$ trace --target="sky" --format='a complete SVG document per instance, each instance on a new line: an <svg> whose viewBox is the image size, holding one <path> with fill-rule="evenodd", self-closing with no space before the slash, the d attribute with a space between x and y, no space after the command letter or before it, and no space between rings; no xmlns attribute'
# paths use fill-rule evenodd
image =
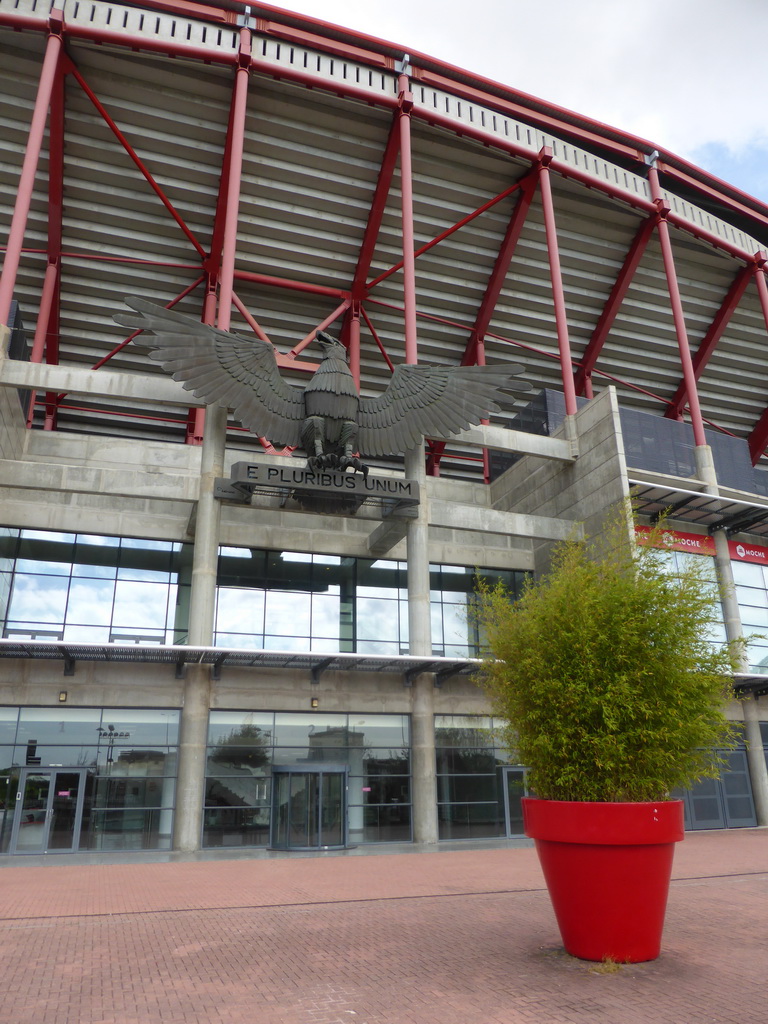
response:
<svg viewBox="0 0 768 1024"><path fill-rule="evenodd" d="M768 114L764 97L766 41L768 37L768 0L581 0L409 0L295 0L282 4L272 4L366 33L428 55L639 136L690 161L764 202L768 202Z"/></svg>

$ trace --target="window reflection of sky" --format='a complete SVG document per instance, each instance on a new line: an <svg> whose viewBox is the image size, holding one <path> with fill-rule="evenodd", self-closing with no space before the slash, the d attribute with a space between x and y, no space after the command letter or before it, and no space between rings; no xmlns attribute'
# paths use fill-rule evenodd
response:
<svg viewBox="0 0 768 1024"><path fill-rule="evenodd" d="M17 569L10 587L11 574L0 576L0 600L6 599L5 637L49 637L86 642L185 643L191 547L176 543L0 529L0 559ZM350 651L373 654L408 653L408 612L405 562L359 559L330 555L227 547L221 548L215 641L218 646L277 650ZM466 611L475 587L473 571L465 566L430 566L432 638L435 652L459 656L473 653L474 631ZM523 574L501 573L510 583Z"/></svg>

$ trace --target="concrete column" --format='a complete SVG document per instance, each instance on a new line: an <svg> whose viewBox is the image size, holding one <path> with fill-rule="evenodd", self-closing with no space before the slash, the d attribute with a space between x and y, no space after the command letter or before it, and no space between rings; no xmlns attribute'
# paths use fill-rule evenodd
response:
<svg viewBox="0 0 768 1024"><path fill-rule="evenodd" d="M201 459L201 474L195 533L189 616L189 646L212 646L220 523L220 504L213 496L214 479L224 475L227 411L213 404L207 408ZM211 697L210 667L201 665L187 667L180 730L176 808L174 824L174 849L183 852L192 852L200 849L205 775L208 713Z"/></svg>
<svg viewBox="0 0 768 1024"><path fill-rule="evenodd" d="M741 702L745 731L747 758L758 826L768 825L768 769L764 753L758 713L757 697L748 694ZM715 561L720 587L726 633L728 640L740 639L743 632L733 576L727 536L723 531L716 531L714 535L716 553ZM707 484L707 493L719 494L711 447L698 445L695 449L697 476ZM746 674L749 670L747 659L744 655L739 670Z"/></svg>
<svg viewBox="0 0 768 1024"><path fill-rule="evenodd" d="M418 843L435 844L438 838L434 714L434 678L432 673L424 673L413 679L411 713L412 751L412 804L414 840ZM409 651L412 656L430 657L432 653L430 603L428 536L429 509L426 494L426 472L424 447L423 443L405 455L405 476L420 483L421 501L417 518L408 521L406 538L408 571Z"/></svg>

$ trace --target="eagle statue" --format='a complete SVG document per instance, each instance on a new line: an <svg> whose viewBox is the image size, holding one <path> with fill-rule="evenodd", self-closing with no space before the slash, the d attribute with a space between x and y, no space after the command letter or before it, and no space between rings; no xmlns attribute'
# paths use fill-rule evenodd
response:
<svg viewBox="0 0 768 1024"><path fill-rule="evenodd" d="M236 418L249 430L275 444L304 448L310 468L367 471L359 455L376 457L402 453L418 444L424 436L448 437L499 411L500 390L530 391L530 383L513 379L525 369L519 362L493 366L447 366L399 364L385 390L375 398L360 397L349 367L345 347L325 332L317 331L316 342L323 351L320 365L304 388L294 387L281 377L272 345L257 338L247 338L206 325L190 317L135 297L125 301L136 313L115 315L114 319L123 326L153 333L155 341L149 354L199 399L232 409Z"/></svg>

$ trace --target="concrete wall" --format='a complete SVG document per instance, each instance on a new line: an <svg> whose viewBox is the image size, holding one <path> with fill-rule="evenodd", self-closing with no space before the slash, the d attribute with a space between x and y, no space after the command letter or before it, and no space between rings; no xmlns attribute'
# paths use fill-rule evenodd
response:
<svg viewBox="0 0 768 1024"><path fill-rule="evenodd" d="M194 514L199 488L201 448L175 444L93 436L61 435L54 432L23 431L28 443L26 453L0 459L0 521L6 525L23 525L29 528L98 533L179 541L190 540L194 531ZM279 496L257 498L253 506L222 505L221 544L372 557L369 540L382 521L377 507L362 507L356 516L325 516L281 509ZM483 530L462 528L462 516L457 512L455 521L429 530L429 555L431 562L511 569L533 569L533 556L530 538L516 536L508 529ZM430 478L427 482L428 497L471 510L490 508L490 489L480 484ZM404 531L395 533L393 545L377 556L402 560L406 558ZM234 462L249 458L247 453L234 449L227 449L226 473ZM275 457L276 463L295 467L295 460Z"/></svg>
<svg viewBox="0 0 768 1024"><path fill-rule="evenodd" d="M23 450L25 437L27 433L17 391L13 389L0 387L0 459L20 459ZM0 325L0 363L5 356L10 340L10 329L5 325Z"/></svg>
<svg viewBox="0 0 768 1024"><path fill-rule="evenodd" d="M597 537L602 531L613 507L624 499L628 492L627 473L616 392L611 387L576 413L574 425L578 439L579 456L574 462L566 464L524 457L491 485L491 499L495 508L567 520L574 522L574 536ZM533 541L536 573L546 571L553 541ZM557 435L565 437L566 427L565 423Z"/></svg>
<svg viewBox="0 0 768 1024"><path fill-rule="evenodd" d="M183 706L184 681L175 678L175 664L76 662L74 675L64 676L62 659L1 659L0 664L0 704L17 705L60 706L59 692L67 691L66 707L164 707L179 708ZM355 671L322 673L318 683L312 683L309 671L225 667L219 680L213 681L211 707L216 709L310 711L312 698L319 700L319 712L411 713L411 690L395 673ZM467 677L453 676L435 689L435 714L488 714L488 708L482 691Z"/></svg>

